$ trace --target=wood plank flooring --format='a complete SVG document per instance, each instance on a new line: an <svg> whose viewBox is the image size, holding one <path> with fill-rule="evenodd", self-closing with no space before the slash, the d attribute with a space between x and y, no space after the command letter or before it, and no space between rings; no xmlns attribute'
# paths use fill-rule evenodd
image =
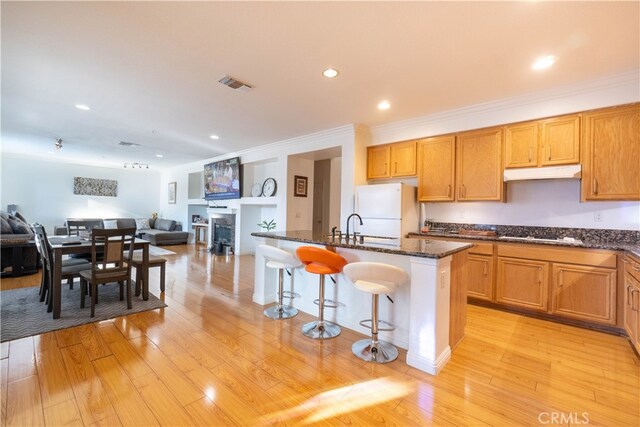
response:
<svg viewBox="0 0 640 427"><path fill-rule="evenodd" d="M624 338L469 305L465 337L440 375L433 377L406 365L404 350L397 361L387 365L366 364L353 356L349 347L362 336L347 329L336 339L320 342L301 336L300 326L314 317L303 313L287 321L274 321L262 316L263 307L252 303L254 260L253 256L215 257L191 245L170 247L178 254L168 256L166 291L161 297L169 307L1 344L1 425L295 425L368 426L372 425L517 426L542 424L627 426L640 426L640 363ZM40 285L38 275L2 280L0 289ZM151 291L160 296L158 269L151 269Z"/></svg>

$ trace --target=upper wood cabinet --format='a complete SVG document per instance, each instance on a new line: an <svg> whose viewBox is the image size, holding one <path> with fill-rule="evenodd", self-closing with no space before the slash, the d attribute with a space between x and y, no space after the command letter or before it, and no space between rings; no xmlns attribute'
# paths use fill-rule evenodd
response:
<svg viewBox="0 0 640 427"><path fill-rule="evenodd" d="M539 166L545 166L571 164L576 164L580 162L580 115L573 115L571 116L565 116L543 120L539 122L540 130L539 134L540 138L539 153Z"/></svg>
<svg viewBox="0 0 640 427"><path fill-rule="evenodd" d="M391 177L416 176L416 141L409 141L407 142L397 143L390 145L391 173Z"/></svg>
<svg viewBox="0 0 640 427"><path fill-rule="evenodd" d="M405 142L367 147L367 179L377 179L395 177L416 176L416 141Z"/></svg>
<svg viewBox="0 0 640 427"><path fill-rule="evenodd" d="M502 201L504 193L502 158L502 138L503 132L501 128L494 128L462 133L457 135L456 172L457 201Z"/></svg>
<svg viewBox="0 0 640 427"><path fill-rule="evenodd" d="M390 177L390 145L385 145L383 146L373 146L367 148L367 179L371 179L386 178Z"/></svg>
<svg viewBox="0 0 640 427"><path fill-rule="evenodd" d="M580 148L580 115L572 115L505 126L505 168L515 168L572 164L577 164L580 160L579 152Z"/></svg>
<svg viewBox="0 0 640 427"><path fill-rule="evenodd" d="M582 170L582 190L581 195L583 201L596 200L640 200L640 143L640 103L631 106L621 107L585 113L583 117Z"/></svg>
<svg viewBox="0 0 640 427"><path fill-rule="evenodd" d="M537 122L528 122L505 127L505 168L512 168L533 167L537 166L538 152L538 130L539 126Z"/></svg>
<svg viewBox="0 0 640 427"><path fill-rule="evenodd" d="M454 191L455 187L454 183L455 175L455 135L445 136L425 139L418 142L418 201L454 201L455 197Z"/></svg>

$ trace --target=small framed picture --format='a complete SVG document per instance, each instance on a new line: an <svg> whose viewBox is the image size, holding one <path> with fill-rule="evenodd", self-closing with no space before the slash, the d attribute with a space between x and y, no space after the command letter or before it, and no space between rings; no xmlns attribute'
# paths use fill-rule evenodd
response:
<svg viewBox="0 0 640 427"><path fill-rule="evenodd" d="M307 177L295 175L294 178L294 196L297 197L307 197L307 189L308 179Z"/></svg>
<svg viewBox="0 0 640 427"><path fill-rule="evenodd" d="M177 182L170 182L168 185L168 203L171 204L176 204L176 196Z"/></svg>

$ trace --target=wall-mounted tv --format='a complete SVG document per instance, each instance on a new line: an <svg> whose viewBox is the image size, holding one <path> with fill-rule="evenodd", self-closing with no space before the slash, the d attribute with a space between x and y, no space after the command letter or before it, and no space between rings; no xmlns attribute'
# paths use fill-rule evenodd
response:
<svg viewBox="0 0 640 427"><path fill-rule="evenodd" d="M237 157L229 159L210 163L204 166L204 191L206 200L212 200L235 199L241 197L241 179L240 158Z"/></svg>

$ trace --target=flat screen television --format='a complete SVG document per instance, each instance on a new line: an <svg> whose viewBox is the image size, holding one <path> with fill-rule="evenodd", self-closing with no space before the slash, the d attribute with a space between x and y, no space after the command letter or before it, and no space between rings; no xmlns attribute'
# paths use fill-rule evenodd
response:
<svg viewBox="0 0 640 427"><path fill-rule="evenodd" d="M204 166L204 191L206 200L213 200L236 199L241 198L241 177L240 158L237 157L210 163Z"/></svg>

